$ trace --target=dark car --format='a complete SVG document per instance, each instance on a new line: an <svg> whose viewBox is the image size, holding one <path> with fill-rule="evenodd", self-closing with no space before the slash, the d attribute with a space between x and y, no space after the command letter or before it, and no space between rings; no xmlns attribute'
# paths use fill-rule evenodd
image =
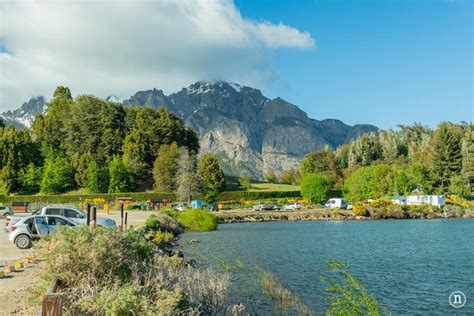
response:
<svg viewBox="0 0 474 316"><path fill-rule="evenodd" d="M212 204L207 205L207 207L208 211L215 212L219 211L218 210L218 205L214 203Z"/></svg>

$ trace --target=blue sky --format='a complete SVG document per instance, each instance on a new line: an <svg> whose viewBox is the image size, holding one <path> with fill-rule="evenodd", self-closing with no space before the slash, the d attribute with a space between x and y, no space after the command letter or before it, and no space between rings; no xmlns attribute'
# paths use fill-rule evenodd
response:
<svg viewBox="0 0 474 316"><path fill-rule="evenodd" d="M0 112L17 108L31 97L41 95L49 99L57 85L69 86L74 95L87 93L103 97L114 95L124 100L137 91L158 88L169 94L196 81L225 80L259 88L269 97L281 97L301 107L309 116L317 119L336 118L350 124L369 123L384 128L394 128L398 125L419 122L433 127L441 121L472 121L474 116L473 101L473 0L325 0L202 0L170 1L87 1L66 0L59 1L0 1Z"/></svg>
<svg viewBox="0 0 474 316"><path fill-rule="evenodd" d="M303 31L308 31L316 41L315 48L303 51L285 50L274 52L273 59L278 78L266 91L270 96L280 96L298 105L314 118L337 118L349 123L370 123L385 128L394 128L399 124L408 124L417 121L434 127L439 121L472 121L474 116L473 101L473 62L472 47L473 9L471 1L273 1L237 0L235 3L245 17L277 23L281 21Z"/></svg>

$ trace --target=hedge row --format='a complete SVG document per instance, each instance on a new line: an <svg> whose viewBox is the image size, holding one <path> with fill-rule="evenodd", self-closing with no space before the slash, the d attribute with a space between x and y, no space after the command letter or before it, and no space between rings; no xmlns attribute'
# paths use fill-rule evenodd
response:
<svg viewBox="0 0 474 316"><path fill-rule="evenodd" d="M0 197L0 201L6 204L10 204L14 202L26 202L44 204L67 203L79 203L81 198L83 202L85 199L92 200L98 198L102 198L109 202L114 202L118 198L130 197L134 201L145 201L165 198L173 201L177 200L174 193L156 192L133 192L131 193L97 194L70 195L66 194L62 195L20 195L4 197ZM300 191L254 191L250 192L246 191L228 191L220 193L219 197L219 201L229 201L270 199L271 198L284 198L301 197Z"/></svg>
<svg viewBox="0 0 474 316"><path fill-rule="evenodd" d="M1 202L8 204L15 202L25 202L45 204L68 203L79 203L81 198L83 202L85 199L91 200L99 198L103 198L108 202L114 202L118 198L132 198L132 201L145 201L164 198L175 201L175 193L155 192L133 192L131 193L115 193L111 194L107 193L103 194L85 194L81 195L77 194L71 195L72 194L56 195L20 195L4 197L0 198Z"/></svg>
<svg viewBox="0 0 474 316"><path fill-rule="evenodd" d="M219 196L219 201L228 201L248 200L270 199L273 198L293 198L301 197L300 191L224 191Z"/></svg>

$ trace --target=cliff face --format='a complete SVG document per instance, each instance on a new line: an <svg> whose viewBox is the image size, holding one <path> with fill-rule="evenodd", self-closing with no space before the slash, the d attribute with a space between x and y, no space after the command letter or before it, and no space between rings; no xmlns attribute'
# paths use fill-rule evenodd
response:
<svg viewBox="0 0 474 316"><path fill-rule="evenodd" d="M246 175L256 178L263 178L266 173L271 170L279 173L291 167L296 167L302 158L310 151L322 149L325 145L334 148L368 132L377 131L377 127L370 125L361 125L349 126L340 121L331 119L319 121L310 118L298 107L280 98L271 100L262 95L261 91L253 88L222 82L205 83L198 82L166 97L161 90L151 90L138 92L123 103L128 106L147 105L154 108L163 106L178 116L199 133L201 152L212 152L218 156L227 174L239 176Z"/></svg>
<svg viewBox="0 0 474 316"><path fill-rule="evenodd" d="M125 106L138 106L165 107L179 117L189 126L196 130L200 139L201 153L210 152L218 156L227 174L239 176L247 175L261 180L268 171L273 171L277 174L292 167L297 167L300 161L308 152L321 149L327 145L333 149L368 132L378 131L376 127L371 125L359 125L349 126L338 120L332 119L318 120L310 118L298 107L280 98L271 100L263 95L259 89L223 82L196 82L188 87L167 96L160 90L155 89L138 92L128 99L122 102ZM8 124L12 124L17 127L30 128L35 115L46 111L46 102L44 97L34 97L16 110L3 113L0 117ZM108 97L110 101L120 102L114 97Z"/></svg>

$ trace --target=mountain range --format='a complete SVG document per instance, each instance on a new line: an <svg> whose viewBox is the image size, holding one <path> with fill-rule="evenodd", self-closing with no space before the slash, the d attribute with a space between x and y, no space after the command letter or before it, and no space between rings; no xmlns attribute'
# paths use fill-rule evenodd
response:
<svg viewBox="0 0 474 316"><path fill-rule="evenodd" d="M236 84L219 81L220 82L198 82L169 95L165 95L162 90L155 89L136 92L133 96L121 102L126 106L133 107L137 106L164 107L175 114L198 133L201 147L201 153L210 152L218 156L226 174L239 176L246 175L261 180L270 170L278 174L289 168L296 167L304 156L310 151L319 150L327 146L335 148L356 138L365 133L378 131L376 126L366 124L348 125L336 119L317 120L309 117L299 107L280 98L270 99L264 96L260 90ZM19 109L0 114L5 123L21 127L30 128L35 115L46 111L47 105L44 97L35 97L22 105ZM119 101L116 97L110 96L108 100Z"/></svg>

